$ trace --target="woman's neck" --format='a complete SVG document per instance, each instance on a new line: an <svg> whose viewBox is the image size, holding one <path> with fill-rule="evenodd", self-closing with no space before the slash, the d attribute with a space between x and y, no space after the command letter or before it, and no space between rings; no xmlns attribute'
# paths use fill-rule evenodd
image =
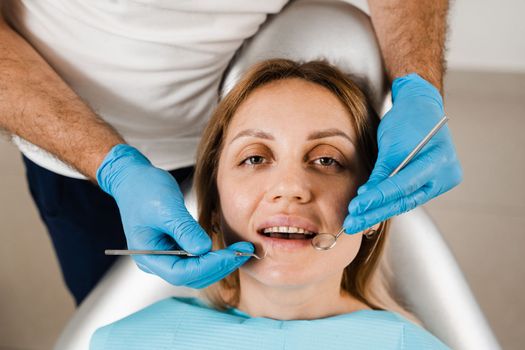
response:
<svg viewBox="0 0 525 350"><path fill-rule="evenodd" d="M282 320L306 319L318 319L357 311L370 308L365 304L346 293L340 293L341 276L336 276L327 279L321 283L306 286L288 287L277 287L265 285L248 275L240 271L240 283L241 287L239 304L237 308L253 317L263 317Z"/></svg>

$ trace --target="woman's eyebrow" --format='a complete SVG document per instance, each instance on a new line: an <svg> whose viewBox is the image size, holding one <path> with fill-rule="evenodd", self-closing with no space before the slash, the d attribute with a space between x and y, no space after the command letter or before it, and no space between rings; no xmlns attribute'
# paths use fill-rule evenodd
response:
<svg viewBox="0 0 525 350"><path fill-rule="evenodd" d="M323 138L327 137L340 136L345 138L351 142L353 144L355 143L354 142L351 137L347 135L347 134L340 130L335 128L329 128L331 129L327 129L318 131L312 133L308 136L307 140L311 140Z"/></svg>
<svg viewBox="0 0 525 350"><path fill-rule="evenodd" d="M317 131L316 131L308 135L307 140L313 140L323 138L336 136L340 136L345 138L354 144L352 138L342 131L338 129L333 128ZM270 140L275 140L275 138L270 134L259 129L245 129L237 134L230 142L230 144L237 139L241 137L245 137L249 136L254 137Z"/></svg>
<svg viewBox="0 0 525 350"><path fill-rule="evenodd" d="M249 136L266 139L270 140L274 140L275 138L270 134L261 130L257 129L245 129L237 134L230 142L230 144L237 139L241 137L245 137Z"/></svg>

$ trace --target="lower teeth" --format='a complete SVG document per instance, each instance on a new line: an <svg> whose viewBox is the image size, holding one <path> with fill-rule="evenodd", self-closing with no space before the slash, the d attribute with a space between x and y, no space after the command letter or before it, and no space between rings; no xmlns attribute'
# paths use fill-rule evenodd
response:
<svg viewBox="0 0 525 350"><path fill-rule="evenodd" d="M271 233L266 233L264 234L268 237L286 239L308 239L312 238L315 234L303 234L287 233L273 232L269 232Z"/></svg>

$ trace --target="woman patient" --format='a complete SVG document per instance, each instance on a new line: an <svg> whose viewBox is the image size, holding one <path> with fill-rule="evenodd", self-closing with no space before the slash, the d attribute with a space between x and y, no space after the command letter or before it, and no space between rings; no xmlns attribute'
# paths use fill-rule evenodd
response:
<svg viewBox="0 0 525 350"><path fill-rule="evenodd" d="M387 236L388 221L357 234L340 236L334 248L323 252L313 249L310 239L318 233L338 233L347 212L347 205L369 176L377 155L375 134L380 119L371 108L367 97L354 82L334 67L319 61L300 64L287 60L278 59L263 62L253 67L219 104L204 133L198 152L194 182L199 204L199 222L212 238L215 250L239 241L252 242L262 260L252 258L238 270L206 289L200 298L172 298L157 303L122 320L98 330L92 338L91 349L181 349L187 347L199 349L446 349L445 345L427 331L400 315L403 311L381 288L378 266Z"/></svg>

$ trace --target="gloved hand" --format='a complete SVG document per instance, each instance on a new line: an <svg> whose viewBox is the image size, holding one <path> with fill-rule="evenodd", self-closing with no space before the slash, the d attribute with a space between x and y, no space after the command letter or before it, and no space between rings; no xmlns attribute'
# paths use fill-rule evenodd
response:
<svg viewBox="0 0 525 350"><path fill-rule="evenodd" d="M233 251L254 252L254 246L248 242L238 242L222 250L210 252L212 245L211 239L187 211L181 191L176 181L168 172L155 167L136 149L128 145L121 144L113 147L101 164L97 172L97 181L103 190L114 197L119 208L129 249L167 250L182 249L199 256L193 257L146 255L138 255L133 257L138 266L144 271L155 274L174 285L182 285L194 288L203 288L225 277L249 259L249 257L236 256Z"/></svg>
<svg viewBox="0 0 525 350"><path fill-rule="evenodd" d="M344 222L345 232L350 233L359 232L391 217L410 210L451 189L462 181L462 170L458 160L448 127L444 125L425 146L402 170L392 177L388 178L391 173L439 121L444 116L443 101L439 92L432 84L413 73L394 80L392 90L393 106L380 122L377 133L378 151L378 158L368 181L357 190L358 195L349 203L349 213Z"/></svg>

